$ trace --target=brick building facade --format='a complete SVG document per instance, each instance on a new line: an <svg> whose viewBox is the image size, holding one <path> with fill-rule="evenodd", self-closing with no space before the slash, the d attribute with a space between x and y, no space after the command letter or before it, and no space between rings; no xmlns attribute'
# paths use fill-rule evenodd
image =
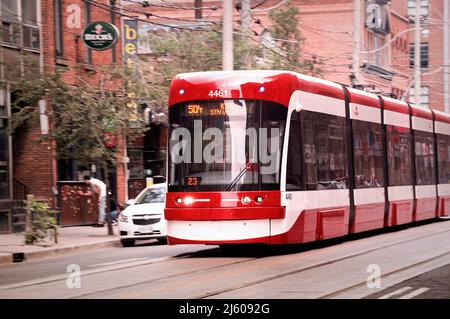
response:
<svg viewBox="0 0 450 319"><path fill-rule="evenodd" d="M51 70L57 67L64 69L63 80L70 85L76 85L79 79L92 83L98 80L97 68L122 63L120 42L110 49L103 51L88 50L81 40L81 32L88 23L95 21L111 22L120 28L120 16L112 10L106 10L87 1L78 0L1 0L0 15L2 26L2 34L0 46L1 69L0 110L1 123L0 134L0 217L0 231L22 231L24 226L24 219L16 207L26 194L32 194L39 200L46 201L54 207L61 207L60 181L79 181L83 174L100 174L91 171L91 167L83 167L74 161L56 160L55 148L52 142L38 142L42 136L39 124L28 124L23 126L10 137L5 130L15 96L10 87L10 80L21 73L25 75L31 62L37 63L42 70ZM110 182L115 201L122 202L126 201L126 161L120 161L110 177ZM125 153L123 139L118 139L118 158L122 158ZM116 1L99 0L95 3L112 7ZM11 66L20 66L19 70ZM47 111L52 108L48 104Z"/></svg>
<svg viewBox="0 0 450 319"><path fill-rule="evenodd" d="M444 30L445 26L444 21L444 9L443 0L429 0L425 1L421 1L421 26L423 29L421 37L421 67L422 73L421 82L421 105L425 107L429 107L444 111L444 98L445 90L444 75L446 71L444 67ZM411 26L413 26L413 20L415 12L415 1L408 0L408 14L411 18ZM414 44L411 40L410 44L410 65L413 66L414 62ZM410 96L410 100L414 102L414 95L415 91L413 86L409 90Z"/></svg>

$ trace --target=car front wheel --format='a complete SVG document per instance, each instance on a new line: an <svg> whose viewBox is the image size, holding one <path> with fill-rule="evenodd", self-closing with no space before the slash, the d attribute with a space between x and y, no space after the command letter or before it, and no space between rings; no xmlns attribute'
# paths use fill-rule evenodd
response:
<svg viewBox="0 0 450 319"><path fill-rule="evenodd" d="M123 247L129 247L134 246L135 242L135 240L133 239L121 239L121 243Z"/></svg>

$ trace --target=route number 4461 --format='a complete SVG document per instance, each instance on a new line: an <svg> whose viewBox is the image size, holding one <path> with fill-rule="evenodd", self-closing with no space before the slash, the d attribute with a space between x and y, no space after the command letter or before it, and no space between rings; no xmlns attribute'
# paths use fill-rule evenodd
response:
<svg viewBox="0 0 450 319"><path fill-rule="evenodd" d="M227 96L227 90L217 89L215 90L210 90L208 94L208 96L213 97L223 97Z"/></svg>

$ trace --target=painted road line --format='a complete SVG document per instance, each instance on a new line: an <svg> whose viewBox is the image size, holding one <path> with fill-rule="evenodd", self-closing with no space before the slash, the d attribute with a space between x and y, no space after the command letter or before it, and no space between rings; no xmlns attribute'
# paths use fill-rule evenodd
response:
<svg viewBox="0 0 450 319"><path fill-rule="evenodd" d="M407 291L413 288L411 287L404 287L384 295L378 298L379 299L388 299L396 295L398 295L402 294Z"/></svg>
<svg viewBox="0 0 450 319"><path fill-rule="evenodd" d="M397 299L411 299L429 290L429 288L421 288L399 298Z"/></svg>

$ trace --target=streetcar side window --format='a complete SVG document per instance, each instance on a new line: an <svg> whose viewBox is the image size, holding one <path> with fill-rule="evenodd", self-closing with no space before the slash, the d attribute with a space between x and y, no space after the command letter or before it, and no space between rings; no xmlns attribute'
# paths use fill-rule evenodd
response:
<svg viewBox="0 0 450 319"><path fill-rule="evenodd" d="M290 125L289 140L287 164L286 185L286 189L289 191L299 190L303 190L302 170L301 147L301 135L300 116L298 112L293 112L291 115Z"/></svg>
<svg viewBox="0 0 450 319"><path fill-rule="evenodd" d="M303 132L303 155L304 165L305 185L307 190L342 189L347 188L347 165L345 129L345 119L341 117L309 111L302 111L301 115Z"/></svg>
<svg viewBox="0 0 450 319"><path fill-rule="evenodd" d="M415 160L416 182L417 185L430 185L435 184L434 154L433 139L432 133L428 132L419 131L415 131Z"/></svg>
<svg viewBox="0 0 450 319"><path fill-rule="evenodd" d="M361 121L359 120L353 120L352 123L353 131L354 153L354 162L355 184L356 188L369 188L380 187L384 185L382 143L381 124Z"/></svg>
<svg viewBox="0 0 450 319"><path fill-rule="evenodd" d="M388 172L389 186L397 186L412 185L411 158L411 138L410 129L391 125L386 125L387 139L387 152Z"/></svg>
<svg viewBox="0 0 450 319"><path fill-rule="evenodd" d="M450 184L450 136L441 134L438 134L437 137L438 158L439 178L439 184Z"/></svg>

